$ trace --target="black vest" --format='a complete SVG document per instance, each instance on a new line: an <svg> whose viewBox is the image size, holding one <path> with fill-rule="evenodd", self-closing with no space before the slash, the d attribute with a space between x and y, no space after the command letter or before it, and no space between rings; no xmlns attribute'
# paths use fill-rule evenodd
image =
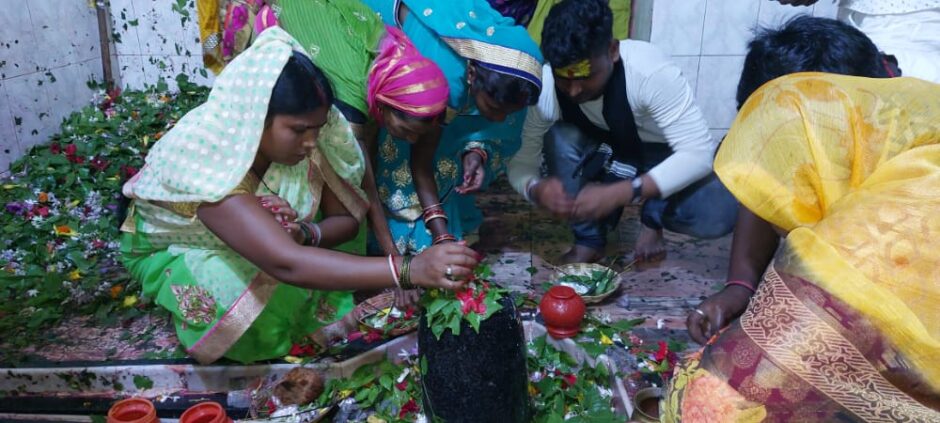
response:
<svg viewBox="0 0 940 423"><path fill-rule="evenodd" d="M562 116L562 120L575 126L592 139L611 145L614 160L633 166L638 169L644 169L643 144L639 136L632 110L626 95L623 59L616 61L612 74L603 94L603 117L610 130L605 130L596 126L588 119L579 106L573 102L563 93L559 91L556 84L556 96L558 100Z"/></svg>

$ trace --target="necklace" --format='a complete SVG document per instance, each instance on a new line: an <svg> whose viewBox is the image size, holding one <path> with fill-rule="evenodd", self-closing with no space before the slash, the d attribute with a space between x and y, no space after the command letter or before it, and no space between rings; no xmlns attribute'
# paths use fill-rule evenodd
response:
<svg viewBox="0 0 940 423"><path fill-rule="evenodd" d="M252 167L250 169L253 174L258 178L261 183L267 190L275 195L279 195L276 191L270 188L266 183L261 175L259 175L257 171Z"/></svg>

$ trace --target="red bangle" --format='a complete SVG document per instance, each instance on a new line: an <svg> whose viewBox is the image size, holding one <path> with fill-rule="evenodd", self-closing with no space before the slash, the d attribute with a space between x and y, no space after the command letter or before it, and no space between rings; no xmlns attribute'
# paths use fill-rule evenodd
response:
<svg viewBox="0 0 940 423"><path fill-rule="evenodd" d="M725 287L726 287L734 285L743 287L751 291L752 293L757 291L756 290L752 283L740 280L734 280L726 282Z"/></svg>
<svg viewBox="0 0 940 423"><path fill-rule="evenodd" d="M442 242L447 241L457 241L456 237L450 234L443 234L434 238L432 242L433 245L436 245Z"/></svg>
<svg viewBox="0 0 940 423"><path fill-rule="evenodd" d="M424 213L436 208L442 208L440 207L444 204L440 203L438 203L430 206L428 206L422 209Z"/></svg>
<svg viewBox="0 0 940 423"><path fill-rule="evenodd" d="M446 218L446 214L443 208L439 207L436 207L423 211L423 217L426 222L432 218L440 217L442 216Z"/></svg>

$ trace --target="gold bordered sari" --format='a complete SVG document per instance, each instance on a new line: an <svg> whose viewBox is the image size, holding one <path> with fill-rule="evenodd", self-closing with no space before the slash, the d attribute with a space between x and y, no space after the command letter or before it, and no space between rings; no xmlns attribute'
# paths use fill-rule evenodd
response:
<svg viewBox="0 0 940 423"><path fill-rule="evenodd" d="M781 77L755 92L741 110L716 159L715 169L722 181L746 208L789 234L743 316L677 372L663 406L665 421L940 421L940 240L940 86L911 78L873 79L812 73Z"/></svg>

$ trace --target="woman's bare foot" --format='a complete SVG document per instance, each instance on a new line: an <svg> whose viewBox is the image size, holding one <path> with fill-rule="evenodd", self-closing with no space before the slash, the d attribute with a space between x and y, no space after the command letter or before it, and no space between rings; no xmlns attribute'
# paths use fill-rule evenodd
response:
<svg viewBox="0 0 940 423"><path fill-rule="evenodd" d="M559 265L562 265L574 263L593 263L601 259L601 251L585 246L575 244L565 254L560 257L559 261Z"/></svg>
<svg viewBox="0 0 940 423"><path fill-rule="evenodd" d="M656 230L642 225L635 247L634 254L636 260L640 262L651 262L663 260L666 256L666 250L662 230Z"/></svg>

